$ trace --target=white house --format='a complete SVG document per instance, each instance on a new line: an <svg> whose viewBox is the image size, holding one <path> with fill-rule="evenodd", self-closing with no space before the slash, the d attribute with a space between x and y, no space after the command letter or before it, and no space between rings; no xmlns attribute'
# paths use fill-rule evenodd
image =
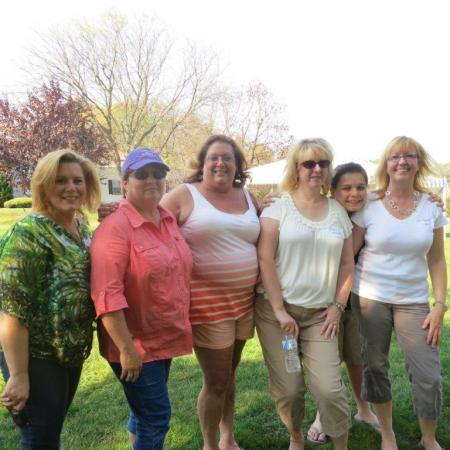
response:
<svg viewBox="0 0 450 450"><path fill-rule="evenodd" d="M97 166L98 174L100 179L101 189L101 198L103 202L113 202L118 201L122 198L121 179L116 167L117 166L112 165L107 166Z"/></svg>

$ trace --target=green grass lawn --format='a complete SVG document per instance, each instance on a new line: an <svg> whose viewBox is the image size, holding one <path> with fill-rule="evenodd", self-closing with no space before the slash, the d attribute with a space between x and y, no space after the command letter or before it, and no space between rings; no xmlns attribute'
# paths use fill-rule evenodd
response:
<svg viewBox="0 0 450 450"><path fill-rule="evenodd" d="M94 349L84 368L80 385L66 421L62 437L62 450L120 450L129 448L125 426L127 414L127 406L119 382L114 378L108 364L99 356L96 343ZM254 338L248 342L244 350L243 359L238 371L238 394L236 404L236 437L241 446L247 450L280 450L288 448L288 436L276 414L273 401L268 392L268 378L258 341ZM196 398L201 385L201 373L194 356L175 359L173 364L169 383L172 406L172 421L165 448L176 450L198 450L203 447L196 412ZM393 381L394 409L394 425L400 450L414 449L419 437L419 428L413 411L410 386L395 338L391 350L391 377ZM450 312L446 316L441 353L442 370L444 385L444 409L438 430L440 444L450 449ZM349 448L356 450L379 450L380 439L376 432L360 424L354 424L350 432ZM0 450L18 449L18 435L5 409L0 408ZM0 235L24 212L13 214L0 209ZM305 433L315 414L315 404L308 394L304 429ZM450 236L446 241L447 262L450 254ZM332 444L319 447L325 449L332 449ZM347 386L349 386L344 369L342 370ZM4 382L0 380L0 392ZM356 411L352 400L352 412ZM314 447L306 445L308 449Z"/></svg>
<svg viewBox="0 0 450 450"><path fill-rule="evenodd" d="M31 211L30 209L20 208L0 208L0 237L16 222L22 218ZM98 225L97 218L97 214L89 214L88 217L89 222L92 228L94 228Z"/></svg>
<svg viewBox="0 0 450 450"><path fill-rule="evenodd" d="M21 208L0 208L0 236L12 225L18 220L25 216L30 210Z"/></svg>

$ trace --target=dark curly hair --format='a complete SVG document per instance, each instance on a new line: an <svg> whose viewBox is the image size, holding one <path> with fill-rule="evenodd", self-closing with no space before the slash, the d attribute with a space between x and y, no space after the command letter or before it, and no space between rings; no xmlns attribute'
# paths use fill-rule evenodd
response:
<svg viewBox="0 0 450 450"><path fill-rule="evenodd" d="M201 182L203 178L203 167L207 153L211 145L217 142L227 144L231 146L234 156L237 169L233 183L233 187L243 187L247 179L249 178L248 167L245 157L242 151L233 139L224 135L211 135L202 146L197 155L196 161L192 164L194 172L190 176L185 179L185 183L190 183Z"/></svg>

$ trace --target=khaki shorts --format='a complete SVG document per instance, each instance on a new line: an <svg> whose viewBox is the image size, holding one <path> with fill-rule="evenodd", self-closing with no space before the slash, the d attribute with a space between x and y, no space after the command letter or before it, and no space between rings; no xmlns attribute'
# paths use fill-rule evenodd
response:
<svg viewBox="0 0 450 450"><path fill-rule="evenodd" d="M340 359L349 365L362 366L363 362L361 350L361 342L359 328L356 316L355 315L352 310L345 310L341 316L341 320L338 338L339 351Z"/></svg>
<svg viewBox="0 0 450 450"><path fill-rule="evenodd" d="M194 346L212 349L222 349L230 347L237 340L246 340L252 338L254 335L254 313L253 309L237 319L231 319L215 323L206 323L194 325L192 327Z"/></svg>

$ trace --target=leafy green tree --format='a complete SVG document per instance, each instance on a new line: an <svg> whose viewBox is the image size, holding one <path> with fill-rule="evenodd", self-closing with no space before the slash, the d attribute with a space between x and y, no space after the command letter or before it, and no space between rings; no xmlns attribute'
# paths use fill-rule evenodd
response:
<svg viewBox="0 0 450 450"><path fill-rule="evenodd" d="M0 173L0 207L3 207L4 202L9 200L12 199L13 195L13 191L10 183L8 179L5 174Z"/></svg>

